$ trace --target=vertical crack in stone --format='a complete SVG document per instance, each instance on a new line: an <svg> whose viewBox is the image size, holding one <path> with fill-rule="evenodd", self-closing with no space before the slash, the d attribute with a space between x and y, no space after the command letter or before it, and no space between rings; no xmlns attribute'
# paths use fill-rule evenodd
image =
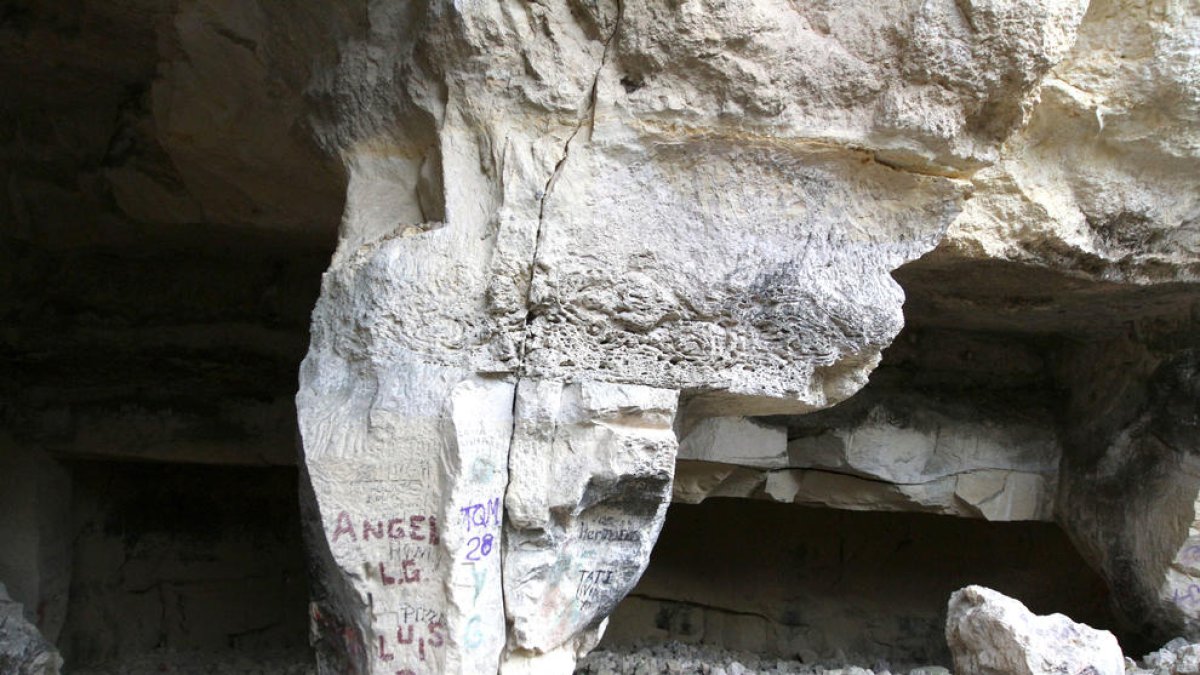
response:
<svg viewBox="0 0 1200 675"><path fill-rule="evenodd" d="M524 357L532 331L531 325L536 316L536 310L533 306L532 299L533 280L537 272L538 256L544 236L544 225L546 204L569 156L571 144L587 123L594 129L597 104L599 79L608 61L612 45L619 33L624 11L624 0L617 0L618 9L612 31L606 39L599 63L592 79L586 111L582 111L578 124L564 143L561 155L540 193L538 216L538 224L529 269L529 294L526 299L527 309L525 320L525 332L518 357L518 373L523 369Z"/></svg>

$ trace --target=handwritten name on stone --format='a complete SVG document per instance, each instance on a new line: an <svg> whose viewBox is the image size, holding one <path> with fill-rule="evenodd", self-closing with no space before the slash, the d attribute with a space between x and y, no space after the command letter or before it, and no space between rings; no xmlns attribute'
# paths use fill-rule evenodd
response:
<svg viewBox="0 0 1200 675"><path fill-rule="evenodd" d="M580 581L577 591L577 598L586 601L593 600L608 595L607 588L612 584L614 569L601 569L587 570L580 570Z"/></svg>
<svg viewBox="0 0 1200 675"><path fill-rule="evenodd" d="M400 565L398 573L394 567L392 575L388 573L387 564L382 562L378 563L378 570L381 583L385 586L398 585L416 583L421 581L421 570L413 560L403 560Z"/></svg>
<svg viewBox="0 0 1200 675"><path fill-rule="evenodd" d="M417 515L374 520L367 518L361 519L361 530L357 527L358 519L354 519L345 510L338 513L331 541L335 543L344 537L356 542L360 540L364 541L388 539L392 540L407 539L413 541L422 541L429 545L437 545L440 541L437 519L433 516Z"/></svg>
<svg viewBox="0 0 1200 675"><path fill-rule="evenodd" d="M442 648L446 641L446 627L442 620L435 620L424 623L399 625L394 635L378 635L379 660L386 662L390 662L396 659L398 653L410 658L414 650L419 661L426 661L429 650Z"/></svg>
<svg viewBox="0 0 1200 675"><path fill-rule="evenodd" d="M481 528L491 526L499 526L501 522L501 499L497 497L482 502L469 505L460 509L468 532L470 532L475 528Z"/></svg>
<svg viewBox="0 0 1200 675"><path fill-rule="evenodd" d="M581 527L579 534L579 538L584 541L625 542L636 542L640 541L640 536L638 531L633 529L614 527L590 527L585 524Z"/></svg>
<svg viewBox="0 0 1200 675"><path fill-rule="evenodd" d="M1175 604L1179 606L1194 607L1200 603L1200 585L1192 584L1187 587L1186 592L1182 593L1178 588L1174 589L1172 595L1172 599Z"/></svg>
<svg viewBox="0 0 1200 675"><path fill-rule="evenodd" d="M400 624L425 623L436 623L440 625L444 625L446 620L444 612L434 608L403 603L398 606L397 611Z"/></svg>

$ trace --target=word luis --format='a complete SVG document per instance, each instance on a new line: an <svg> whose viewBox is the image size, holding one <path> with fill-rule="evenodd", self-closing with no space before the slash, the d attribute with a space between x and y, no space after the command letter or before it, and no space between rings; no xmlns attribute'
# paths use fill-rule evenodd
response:
<svg viewBox="0 0 1200 675"><path fill-rule="evenodd" d="M383 661L388 662L395 660L398 651L403 650L415 649L419 660L424 662L427 658L427 649L439 649L444 645L446 637L446 626L440 621L432 621L422 625L418 625L414 635L414 626L410 624L401 626L396 630L394 642L383 635L378 636L378 658Z"/></svg>
<svg viewBox="0 0 1200 675"><path fill-rule="evenodd" d="M381 540L386 539L397 540L406 538L415 541L424 541L431 545L437 545L440 541L437 520L435 516L413 515L406 519L401 517L372 521L368 519L362 519L361 535L362 541L369 541L373 538ZM340 511L337 517L336 524L332 537L334 544L343 537L348 537L353 541L359 541L359 535L354 522L346 511Z"/></svg>

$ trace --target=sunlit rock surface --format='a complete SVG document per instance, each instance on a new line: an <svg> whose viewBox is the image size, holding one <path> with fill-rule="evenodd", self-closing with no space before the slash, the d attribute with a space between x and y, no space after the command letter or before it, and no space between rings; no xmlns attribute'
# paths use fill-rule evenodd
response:
<svg viewBox="0 0 1200 675"><path fill-rule="evenodd" d="M734 497L860 511L912 511L993 521L1058 523L1109 585L1126 630L1148 640L1200 636L1197 422L1200 339L1200 22L1194 4L1180 0L888 0L871 4L796 0L431 0L289 5L251 0L129 0L18 7L1 12L0 249L4 444L55 458L301 467L303 511L314 586L309 618L320 667L329 672L566 672L603 634L606 616L645 571L668 504ZM41 631L51 638L62 623L65 543L59 525L30 538L40 516L62 521L55 505L10 491L38 513L16 512L9 589L45 603Z"/></svg>

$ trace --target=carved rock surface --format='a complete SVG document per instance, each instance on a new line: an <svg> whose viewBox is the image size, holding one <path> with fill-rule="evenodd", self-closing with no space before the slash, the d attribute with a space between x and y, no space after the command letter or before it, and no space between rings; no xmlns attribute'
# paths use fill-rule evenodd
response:
<svg viewBox="0 0 1200 675"><path fill-rule="evenodd" d="M1120 675L1125 672L1124 658L1116 639L1111 633L1076 623L1063 615L1035 616L1018 601L981 586L970 586L956 592L949 600L946 635L954 660L954 671L963 675L1043 675L1090 672L1099 675Z"/></svg>

